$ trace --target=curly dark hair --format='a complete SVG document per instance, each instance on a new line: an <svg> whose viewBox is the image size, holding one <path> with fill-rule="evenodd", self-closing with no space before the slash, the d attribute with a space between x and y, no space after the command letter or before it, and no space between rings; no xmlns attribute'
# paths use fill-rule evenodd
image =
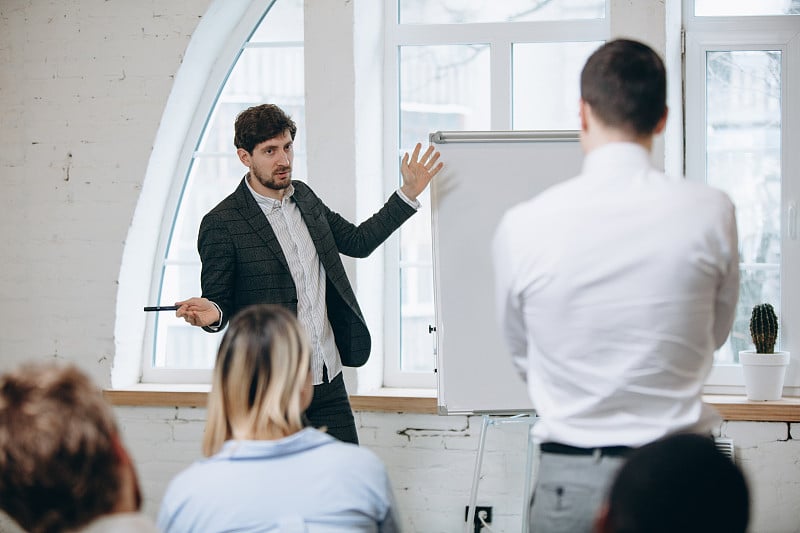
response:
<svg viewBox="0 0 800 533"><path fill-rule="evenodd" d="M118 431L111 408L87 376L74 366L38 363L28 365L0 377L0 507L30 533L48 533L75 529L84 526L97 517L111 512L119 500L122 488L119 472L120 466Z"/></svg>
<svg viewBox="0 0 800 533"><path fill-rule="evenodd" d="M258 144L282 134L288 130L293 140L295 138L297 127L293 120L281 109L273 104L263 104L258 106L251 107L241 112L235 120L235 129L234 144L237 149L241 148L252 154L253 150Z"/></svg>

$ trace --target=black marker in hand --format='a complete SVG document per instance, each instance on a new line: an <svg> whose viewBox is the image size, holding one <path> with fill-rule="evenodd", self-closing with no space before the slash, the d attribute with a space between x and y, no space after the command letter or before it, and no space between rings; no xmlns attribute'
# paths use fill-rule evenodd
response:
<svg viewBox="0 0 800 533"><path fill-rule="evenodd" d="M171 305L173 306L156 306L144 307L144 311L146 312L159 311L175 311L180 307L176 305Z"/></svg>

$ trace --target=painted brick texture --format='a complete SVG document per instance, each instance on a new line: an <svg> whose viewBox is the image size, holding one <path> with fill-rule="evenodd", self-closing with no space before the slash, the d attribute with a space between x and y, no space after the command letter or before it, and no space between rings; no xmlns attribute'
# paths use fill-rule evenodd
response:
<svg viewBox="0 0 800 533"><path fill-rule="evenodd" d="M123 249L159 123L176 73L194 29L211 0L62 0L1 0L0 11L0 241L0 371L32 359L55 358L73 361L89 372L100 385L108 386L114 351L114 327L118 277ZM469 495L481 422L480 417L377 413L356 413L363 445L375 451L387 465L407 532L461 532L464 508ZM754 504L753 533L800 533L800 499L800 424L732 422L721 425L720 434L736 440L736 454L751 482ZM174 475L199 457L205 410L185 408L121 407L116 409L124 439L137 463L146 499L145 511L154 517L167 484ZM526 438L523 426L492 427L487 437L478 504L494 506L494 531L519 531ZM0 519L0 532L18 531L6 520Z"/></svg>

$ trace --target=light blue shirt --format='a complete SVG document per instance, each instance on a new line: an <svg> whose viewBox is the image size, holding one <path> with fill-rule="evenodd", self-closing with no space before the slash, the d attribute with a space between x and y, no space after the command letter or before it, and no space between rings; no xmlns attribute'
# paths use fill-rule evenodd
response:
<svg viewBox="0 0 800 533"><path fill-rule="evenodd" d="M197 462L176 476L169 485L159 513L158 526L166 533L202 532L207 533L230 531L244 532L373 533L378 532L393 533L399 530L394 510L394 499L384 465L374 453L364 448L341 442L313 428L307 428L286 438L272 441L227 441L218 454Z"/></svg>

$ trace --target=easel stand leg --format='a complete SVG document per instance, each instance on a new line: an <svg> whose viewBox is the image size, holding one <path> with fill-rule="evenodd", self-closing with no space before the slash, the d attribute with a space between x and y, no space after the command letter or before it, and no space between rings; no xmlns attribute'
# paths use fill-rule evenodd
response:
<svg viewBox="0 0 800 533"><path fill-rule="evenodd" d="M524 484L522 518L522 524L521 533L527 533L529 530L530 499L532 495L532 470L534 451L534 443L531 431L527 431L527 438L526 468L524 475ZM535 418L532 418L531 423L535 422Z"/></svg>
<svg viewBox="0 0 800 533"><path fill-rule="evenodd" d="M465 529L466 533L474 533L474 528L475 510L478 488L482 466L482 461L484 453L486 435L492 419L487 415L483 415L477 456L474 471L473 478L468 507L467 521Z"/></svg>

